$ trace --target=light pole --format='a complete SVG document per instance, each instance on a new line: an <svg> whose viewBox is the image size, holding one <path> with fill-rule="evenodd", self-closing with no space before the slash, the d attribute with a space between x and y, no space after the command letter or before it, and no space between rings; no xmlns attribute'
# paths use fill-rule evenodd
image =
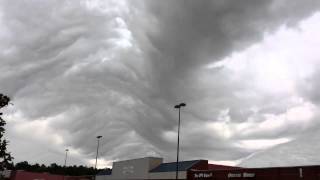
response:
<svg viewBox="0 0 320 180"><path fill-rule="evenodd" d="M100 136L95 137L97 138L97 144L96 157L95 166L95 170L97 170L97 167L96 169L97 165L98 152L99 146L99 142L100 138L102 138L102 136L98 135Z"/></svg>
<svg viewBox="0 0 320 180"><path fill-rule="evenodd" d="M176 180L178 179L178 175L179 163L178 165L179 161L179 144L180 128L180 111L181 107L185 107L186 105L186 103L181 103L179 104L174 106L174 108L175 108L179 110L179 114L178 127L178 133L177 148L177 152L176 167Z"/></svg>
<svg viewBox="0 0 320 180"><path fill-rule="evenodd" d="M66 167L67 159L67 157L69 149L65 149L66 155L65 153L65 158L64 167Z"/></svg>

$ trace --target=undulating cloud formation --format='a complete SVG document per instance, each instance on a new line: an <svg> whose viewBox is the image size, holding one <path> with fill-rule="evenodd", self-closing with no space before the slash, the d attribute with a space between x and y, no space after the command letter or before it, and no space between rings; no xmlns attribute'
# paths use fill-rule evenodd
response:
<svg viewBox="0 0 320 180"><path fill-rule="evenodd" d="M249 0L223 0L201 1L183 0L161 1L116 0L44 1L36 0L20 1L0 0L0 92L11 96L13 104L5 109L7 124L7 137L10 141L9 148L15 158L15 162L26 160L30 162L63 164L65 149L70 149L68 164L94 165L97 142L96 135L102 135L99 157L99 167L111 166L112 161L149 156L165 157L165 161L175 161L178 113L173 107L177 103L186 102L187 106L181 109L181 159L207 159L215 163L236 164L250 167L319 164L320 158L316 155L320 148L319 140L320 80L320 1L310 0L267 0L263 1Z"/></svg>

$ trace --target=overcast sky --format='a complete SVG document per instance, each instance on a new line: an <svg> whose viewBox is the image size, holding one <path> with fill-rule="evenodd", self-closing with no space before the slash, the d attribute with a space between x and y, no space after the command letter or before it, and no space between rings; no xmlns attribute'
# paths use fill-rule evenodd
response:
<svg viewBox="0 0 320 180"><path fill-rule="evenodd" d="M181 160L207 159L214 163L233 164L251 167L320 164L320 113L320 22L320 0L211 0L175 0L169 1L147 0L83 0L75 1L47 0L26 0L22 1L0 0L0 92L11 97L13 104L4 109L6 122L6 137L10 142L9 149L17 162L26 160L32 163L54 163L63 164L65 149L70 149L68 164L94 165L97 142L96 135L102 135L98 167L111 166L113 161L150 156L161 156L166 162L175 161L176 151L178 112L173 106L183 101L188 105L181 110Z"/></svg>

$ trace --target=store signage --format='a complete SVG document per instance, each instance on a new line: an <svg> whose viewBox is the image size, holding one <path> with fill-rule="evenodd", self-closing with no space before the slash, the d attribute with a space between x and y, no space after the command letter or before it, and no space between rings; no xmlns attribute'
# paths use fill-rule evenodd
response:
<svg viewBox="0 0 320 180"><path fill-rule="evenodd" d="M242 173L228 173L228 178L237 178L240 177L238 178L242 177L241 174Z"/></svg>
<svg viewBox="0 0 320 180"><path fill-rule="evenodd" d="M132 166L126 166L122 168L122 174L130 174L134 173L134 167Z"/></svg>
<svg viewBox="0 0 320 180"><path fill-rule="evenodd" d="M255 177L255 173L249 173L243 172L245 173L228 173L228 178L239 178L243 177L247 178L251 178Z"/></svg>
<svg viewBox="0 0 320 180"><path fill-rule="evenodd" d="M194 178L209 178L213 177L213 173L195 173L194 176Z"/></svg>
<svg viewBox="0 0 320 180"><path fill-rule="evenodd" d="M243 173L243 177L255 177L255 173Z"/></svg>

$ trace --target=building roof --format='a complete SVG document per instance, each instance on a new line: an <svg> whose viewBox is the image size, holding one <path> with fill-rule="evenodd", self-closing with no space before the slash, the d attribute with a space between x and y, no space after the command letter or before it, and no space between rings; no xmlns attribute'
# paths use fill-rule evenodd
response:
<svg viewBox="0 0 320 180"><path fill-rule="evenodd" d="M112 169L106 169L104 170L103 170L99 172L96 174L97 176L104 175L111 175L112 173Z"/></svg>
<svg viewBox="0 0 320 180"><path fill-rule="evenodd" d="M241 167L230 166L222 165L212 164L208 164L208 170L229 170L236 169L240 169Z"/></svg>
<svg viewBox="0 0 320 180"><path fill-rule="evenodd" d="M150 171L151 173L156 172L169 172L176 171L176 162L171 162L173 163L163 163L158 166ZM186 171L196 164L197 163L201 161L199 160L193 160L191 161L182 161L178 163L178 171Z"/></svg>
<svg viewBox="0 0 320 180"><path fill-rule="evenodd" d="M138 160L149 159L161 159L161 160L164 158L158 157L146 156L148 157L137 158L131 159L119 160L113 163L126 162L130 162Z"/></svg>

